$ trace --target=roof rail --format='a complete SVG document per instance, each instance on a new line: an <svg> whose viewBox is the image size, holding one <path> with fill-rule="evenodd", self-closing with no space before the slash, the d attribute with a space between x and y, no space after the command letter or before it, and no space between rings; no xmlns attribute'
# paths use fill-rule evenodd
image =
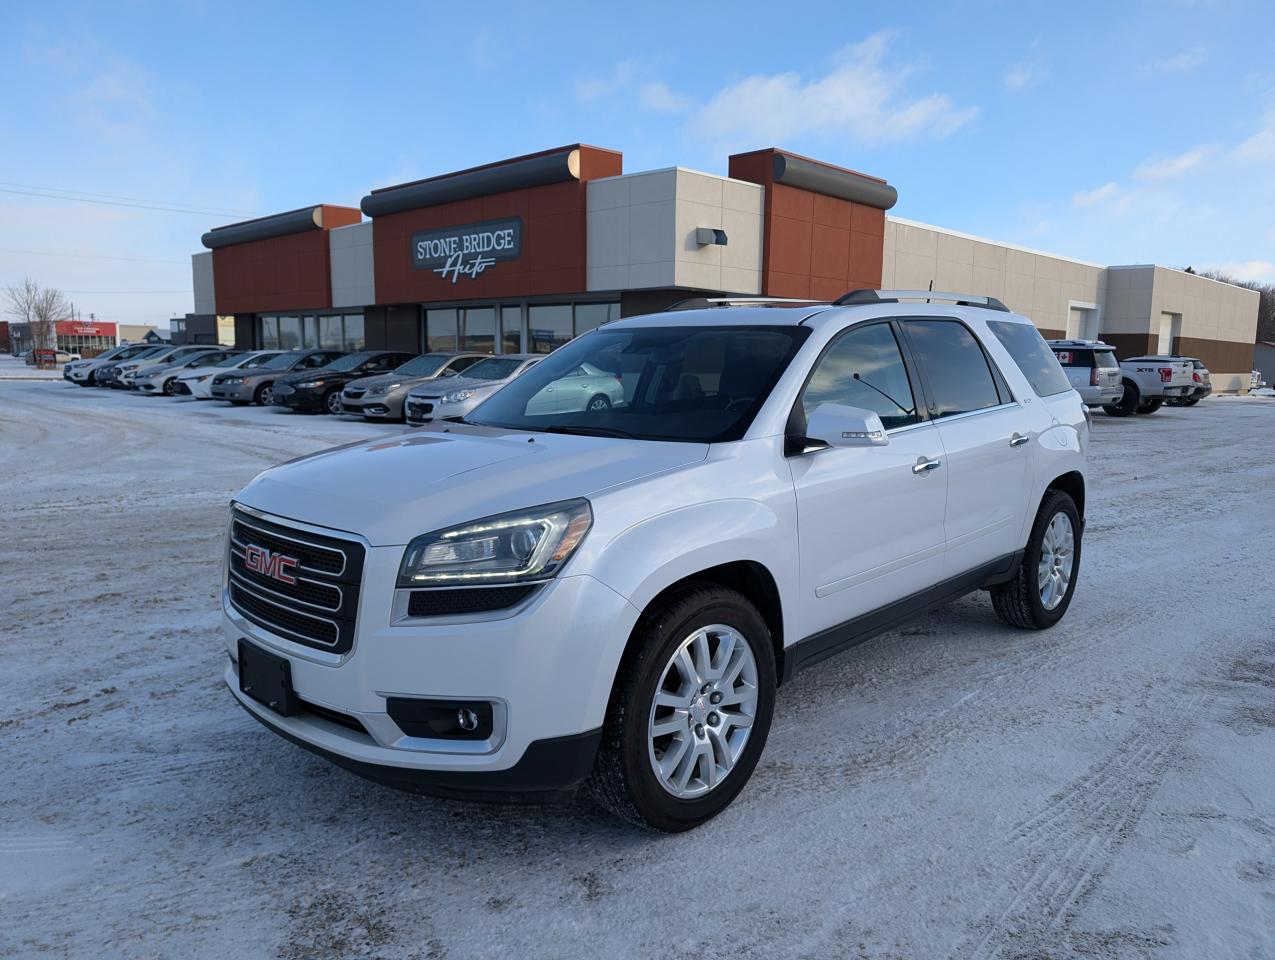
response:
<svg viewBox="0 0 1275 960"><path fill-rule="evenodd" d="M739 306L777 306L820 305L827 304L828 301L808 298L755 297L693 297L676 302L666 309L670 311Z"/></svg>
<svg viewBox="0 0 1275 960"><path fill-rule="evenodd" d="M959 306L977 307L1004 312L1011 312L1008 307L996 298L985 296L976 296L960 293L936 291L908 290L886 290L856 289L848 292L832 303L837 306L843 306L898 302L902 300L949 301Z"/></svg>

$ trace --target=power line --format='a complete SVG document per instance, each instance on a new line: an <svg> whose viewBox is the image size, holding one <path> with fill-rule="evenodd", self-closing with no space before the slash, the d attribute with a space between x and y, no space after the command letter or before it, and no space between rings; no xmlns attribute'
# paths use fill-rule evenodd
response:
<svg viewBox="0 0 1275 960"><path fill-rule="evenodd" d="M118 295L183 294L191 294L191 288L174 290L59 290L63 294Z"/></svg>
<svg viewBox="0 0 1275 960"><path fill-rule="evenodd" d="M189 261L162 259L129 257L63 252L41 251L18 249L8 249L0 248L0 253L19 254L76 258L113 260L132 262L163 263L189 265Z"/></svg>
<svg viewBox="0 0 1275 960"><path fill-rule="evenodd" d="M183 209L173 206L151 205L143 203L132 203L102 199L96 199L51 193L38 193L29 191L0 187L0 192L49 199L57 199L75 202L124 207L162 212L178 213L208 217L223 217L228 215L223 211L214 211L198 209Z"/></svg>
<svg viewBox="0 0 1275 960"><path fill-rule="evenodd" d="M31 190L45 191L55 194L74 194L84 197L93 197L121 201L127 201L171 207L195 208L202 212L207 211L219 214L236 215L251 217L258 215L253 212L229 208L204 208L197 205L150 198L104 194L67 188L53 188L22 183L0 181L0 186L20 188Z"/></svg>

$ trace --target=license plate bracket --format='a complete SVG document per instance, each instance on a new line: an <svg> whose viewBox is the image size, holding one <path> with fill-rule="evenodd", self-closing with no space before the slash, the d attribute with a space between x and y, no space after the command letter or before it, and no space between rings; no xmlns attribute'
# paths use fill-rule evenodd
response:
<svg viewBox="0 0 1275 960"><path fill-rule="evenodd" d="M265 651L241 638L238 643L239 684L241 692L274 711L284 716L293 716L300 712L300 703L292 687L290 660Z"/></svg>

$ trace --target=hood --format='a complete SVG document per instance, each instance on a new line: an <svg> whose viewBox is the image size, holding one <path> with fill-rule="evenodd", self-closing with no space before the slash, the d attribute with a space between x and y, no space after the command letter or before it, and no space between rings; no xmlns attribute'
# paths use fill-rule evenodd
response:
<svg viewBox="0 0 1275 960"><path fill-rule="evenodd" d="M496 389L508 383L509 379L499 380L471 379L462 375L428 382L412 390L410 395L418 398L423 397L439 397L460 390Z"/></svg>
<svg viewBox="0 0 1275 960"><path fill-rule="evenodd" d="M704 460L709 445L546 434L465 425L435 424L408 433L354 443L285 463L258 476L235 497L236 501L270 514L362 535L374 546L401 545L426 532L507 511L594 494L605 489Z"/></svg>
<svg viewBox="0 0 1275 960"><path fill-rule="evenodd" d="M410 375L396 375L392 373L357 378L346 385L364 389L397 383L409 387L431 381L435 378ZM441 378L446 382L454 382L455 377Z"/></svg>

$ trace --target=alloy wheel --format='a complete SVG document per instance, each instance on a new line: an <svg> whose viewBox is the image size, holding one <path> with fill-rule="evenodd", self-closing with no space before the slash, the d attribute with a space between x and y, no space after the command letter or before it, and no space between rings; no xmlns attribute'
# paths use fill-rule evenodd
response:
<svg viewBox="0 0 1275 960"><path fill-rule="evenodd" d="M678 645L664 668L654 696L648 727L648 753L652 769L663 790L680 799L692 799L710 792L727 777L745 750L758 708L758 668L751 646L737 630L721 623L699 628Z"/></svg>
<svg viewBox="0 0 1275 960"><path fill-rule="evenodd" d="M1073 573L1075 538L1071 520L1065 513L1059 512L1054 515L1044 532L1038 568L1038 588L1042 606L1048 611L1056 609L1065 596Z"/></svg>
<svg viewBox="0 0 1275 960"><path fill-rule="evenodd" d="M332 391L325 397L325 405L328 413L334 415L342 413L342 405L340 391Z"/></svg>

